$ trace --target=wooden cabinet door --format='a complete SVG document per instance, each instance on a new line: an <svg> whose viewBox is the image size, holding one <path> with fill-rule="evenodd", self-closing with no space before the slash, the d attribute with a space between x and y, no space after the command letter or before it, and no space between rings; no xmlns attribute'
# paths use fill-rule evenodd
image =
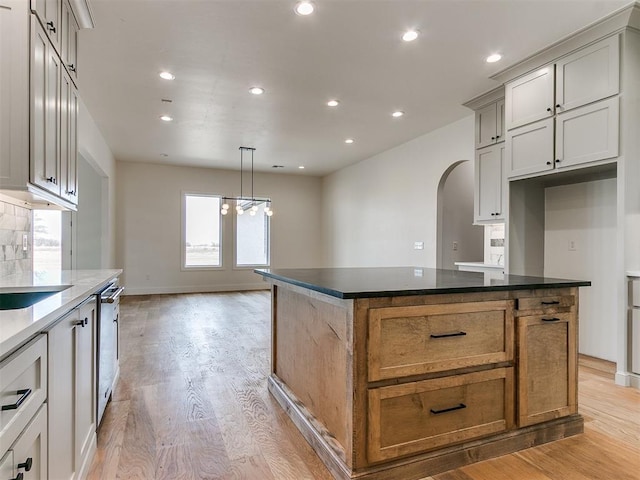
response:
<svg viewBox="0 0 640 480"><path fill-rule="evenodd" d="M538 122L507 131L506 148L506 160L509 172L509 178L542 172L554 168L554 119L550 118Z"/></svg>
<svg viewBox="0 0 640 480"><path fill-rule="evenodd" d="M31 137L32 141L31 160L31 182L55 194L59 194L59 139L60 77L60 63L59 58L49 42L43 29L36 20L32 18L32 32L31 82L32 102Z"/></svg>
<svg viewBox="0 0 640 480"><path fill-rule="evenodd" d="M61 13L60 4L60 0L31 0L31 9L39 19L46 31L46 35L50 38L51 42L57 50L59 50L60 44L60 39L62 27L60 19Z"/></svg>
<svg viewBox="0 0 640 480"><path fill-rule="evenodd" d="M76 327L75 383L75 448L76 470L81 478L88 468L88 463L91 459L90 454L95 447L96 437L96 334L97 323L96 314L96 300L94 299L80 306L79 315L79 321L84 323L82 327Z"/></svg>
<svg viewBox="0 0 640 480"><path fill-rule="evenodd" d="M554 65L549 65L514 80L505 85L505 115L506 129L508 130L532 123L546 118L553 117L554 113Z"/></svg>
<svg viewBox="0 0 640 480"><path fill-rule="evenodd" d="M62 27L61 50L61 57L64 64L71 77L75 82L77 79L77 44L79 27L70 5L69 0L63 0L62 5Z"/></svg>
<svg viewBox="0 0 640 480"><path fill-rule="evenodd" d="M47 473L47 458L48 446L47 423L47 405L42 405L39 411L31 422L12 446L14 463L17 474L22 474L21 480L45 480L48 478Z"/></svg>
<svg viewBox="0 0 640 480"><path fill-rule="evenodd" d="M504 176L503 175L503 166L505 145L503 143L480 150L476 153L474 201L475 209L475 222L489 222L504 221L504 216L502 206Z"/></svg>
<svg viewBox="0 0 640 480"><path fill-rule="evenodd" d="M518 426L522 427L577 413L577 332L575 315L571 313L550 313L545 315L523 316L518 319L518 344L519 348L518 363Z"/></svg>
<svg viewBox="0 0 640 480"><path fill-rule="evenodd" d="M64 198L73 203L77 203L77 121L78 99L77 91L67 72L63 68L61 79L62 86L60 100L60 171L60 195Z"/></svg>
<svg viewBox="0 0 640 480"><path fill-rule="evenodd" d="M28 5L22 0L0 0L0 187L24 186L28 179L29 133L29 25L26 19L28 15Z"/></svg>
<svg viewBox="0 0 640 480"><path fill-rule="evenodd" d="M49 478L63 480L74 479L76 474L75 463L75 430L73 426L75 422L75 401L74 397L76 358L77 332L79 320L78 311L74 310L67 315L48 332L49 351L49 388L48 403L50 411L56 414L49 416L48 423L49 436L51 440L49 447Z"/></svg>
<svg viewBox="0 0 640 480"><path fill-rule="evenodd" d="M619 101L618 96L580 107L558 115L556 119L556 169L610 158L618 157L619 113Z"/></svg>
<svg viewBox="0 0 640 480"><path fill-rule="evenodd" d="M496 134L497 114L496 103L487 106L481 109L476 112L476 148L482 148L496 143Z"/></svg>
<svg viewBox="0 0 640 480"><path fill-rule="evenodd" d="M615 35L560 59L556 64L556 101L558 109L558 113L566 111L619 93L619 36Z"/></svg>

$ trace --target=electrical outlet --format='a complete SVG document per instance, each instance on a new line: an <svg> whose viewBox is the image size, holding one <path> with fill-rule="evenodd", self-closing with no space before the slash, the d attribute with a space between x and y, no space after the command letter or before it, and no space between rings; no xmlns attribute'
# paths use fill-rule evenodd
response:
<svg viewBox="0 0 640 480"><path fill-rule="evenodd" d="M28 234L23 234L23 239L22 237L23 242L21 243L23 243L22 247L23 251L27 251L28 249Z"/></svg>
<svg viewBox="0 0 640 480"><path fill-rule="evenodd" d="M454 241L452 245L452 250L454 251L458 251L458 242Z"/></svg>
<svg viewBox="0 0 640 480"><path fill-rule="evenodd" d="M576 251L576 244L575 240L569 240L568 245L568 250L571 251Z"/></svg>

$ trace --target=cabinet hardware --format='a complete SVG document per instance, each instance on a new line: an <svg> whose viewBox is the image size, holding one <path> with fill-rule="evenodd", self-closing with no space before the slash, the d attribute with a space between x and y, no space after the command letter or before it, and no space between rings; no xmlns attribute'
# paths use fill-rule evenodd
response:
<svg viewBox="0 0 640 480"><path fill-rule="evenodd" d="M552 112L553 109L550 107L546 109L548 113L549 112Z"/></svg>
<svg viewBox="0 0 640 480"><path fill-rule="evenodd" d="M56 33L56 29L53 21L48 21L46 25L47 25L49 31L53 33Z"/></svg>
<svg viewBox="0 0 640 480"><path fill-rule="evenodd" d="M560 104L556 104L556 108L561 108L561 105Z"/></svg>
<svg viewBox="0 0 640 480"><path fill-rule="evenodd" d="M560 318L554 317L552 318L541 318L542 321L547 322L555 322L560 320Z"/></svg>
<svg viewBox="0 0 640 480"><path fill-rule="evenodd" d="M500 137L500 135L496 135L495 139L499 139Z"/></svg>
<svg viewBox="0 0 640 480"><path fill-rule="evenodd" d="M493 136L492 135L491 140L494 140L498 137Z"/></svg>
<svg viewBox="0 0 640 480"><path fill-rule="evenodd" d="M70 190L72 191L67 190L66 193L68 195L76 196L76 194L75 190Z"/></svg>
<svg viewBox="0 0 640 480"><path fill-rule="evenodd" d="M466 408L466 404L461 403L456 406L443 409L439 410L430 409L430 412L435 415L436 415L449 412Z"/></svg>
<svg viewBox="0 0 640 480"><path fill-rule="evenodd" d="M32 389L20 389L22 390L17 390L16 395L21 395L16 402L12 404L4 405L1 408L2 411L9 410L14 410L20 407L20 406L28 397L32 393Z"/></svg>
<svg viewBox="0 0 640 480"><path fill-rule="evenodd" d="M27 472L31 470L33 461L31 457L30 457L23 463L19 463L17 466L18 469L23 468L27 471Z"/></svg>
<svg viewBox="0 0 640 480"><path fill-rule="evenodd" d="M458 331L460 332L445 333L441 334L431 334L430 337L435 339L440 338L452 337L457 336L466 336L466 332L462 331Z"/></svg>
<svg viewBox="0 0 640 480"><path fill-rule="evenodd" d="M556 159L555 162L555 163L559 163L562 161L560 159Z"/></svg>
<svg viewBox="0 0 640 480"><path fill-rule="evenodd" d="M14 479L9 479L12 480L22 480L24 479L24 475L21 471Z"/></svg>
<svg viewBox="0 0 640 480"><path fill-rule="evenodd" d="M72 63L73 64L68 64L68 69L72 72L76 72L76 68L74 64Z"/></svg>
<svg viewBox="0 0 640 480"><path fill-rule="evenodd" d="M541 304L544 305L556 305L560 304L560 301L541 301Z"/></svg>
<svg viewBox="0 0 640 480"><path fill-rule="evenodd" d="M55 177L51 176L46 178L47 182L53 183L55 186L57 183L57 181Z"/></svg>
<svg viewBox="0 0 640 480"><path fill-rule="evenodd" d="M75 323L75 325L80 326L84 328L84 326L88 324L88 318L83 319L85 320L80 320Z"/></svg>
<svg viewBox="0 0 640 480"><path fill-rule="evenodd" d="M552 162L551 161L547 161L546 164L548 165L552 165Z"/></svg>
<svg viewBox="0 0 640 480"><path fill-rule="evenodd" d="M116 316L113 321L114 323L118 323L119 318L119 314L117 315Z"/></svg>

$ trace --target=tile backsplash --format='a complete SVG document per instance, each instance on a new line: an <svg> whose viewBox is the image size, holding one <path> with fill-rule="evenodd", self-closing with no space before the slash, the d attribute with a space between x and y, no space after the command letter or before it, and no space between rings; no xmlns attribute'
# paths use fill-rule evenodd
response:
<svg viewBox="0 0 640 480"><path fill-rule="evenodd" d="M486 225L485 228L484 262L493 265L500 265L504 266L504 252L505 228L504 224L495 224L491 225Z"/></svg>
<svg viewBox="0 0 640 480"><path fill-rule="evenodd" d="M32 270L32 211L28 209L5 202L0 200L0 277L18 273ZM23 250L23 238L26 233L27 237L27 250Z"/></svg>

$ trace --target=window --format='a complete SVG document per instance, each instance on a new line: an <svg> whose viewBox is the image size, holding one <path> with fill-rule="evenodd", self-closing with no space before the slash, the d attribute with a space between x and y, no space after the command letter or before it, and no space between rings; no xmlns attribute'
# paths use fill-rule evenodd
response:
<svg viewBox="0 0 640 480"><path fill-rule="evenodd" d="M183 209L184 218L183 233L183 268L210 268L222 266L221 247L221 231L220 212L221 204L219 196L200 194L184 194Z"/></svg>
<svg viewBox="0 0 640 480"><path fill-rule="evenodd" d="M236 266L269 266L269 221L270 217L263 213L263 209L266 203L261 203L256 205L255 215L251 215L251 210L249 209L242 215L236 215L236 233L235 237L236 245L235 251L236 259Z"/></svg>
<svg viewBox="0 0 640 480"><path fill-rule="evenodd" d="M62 263L61 224L61 216L62 212L57 210L33 210L33 267L34 271L55 270L60 270Z"/></svg>

